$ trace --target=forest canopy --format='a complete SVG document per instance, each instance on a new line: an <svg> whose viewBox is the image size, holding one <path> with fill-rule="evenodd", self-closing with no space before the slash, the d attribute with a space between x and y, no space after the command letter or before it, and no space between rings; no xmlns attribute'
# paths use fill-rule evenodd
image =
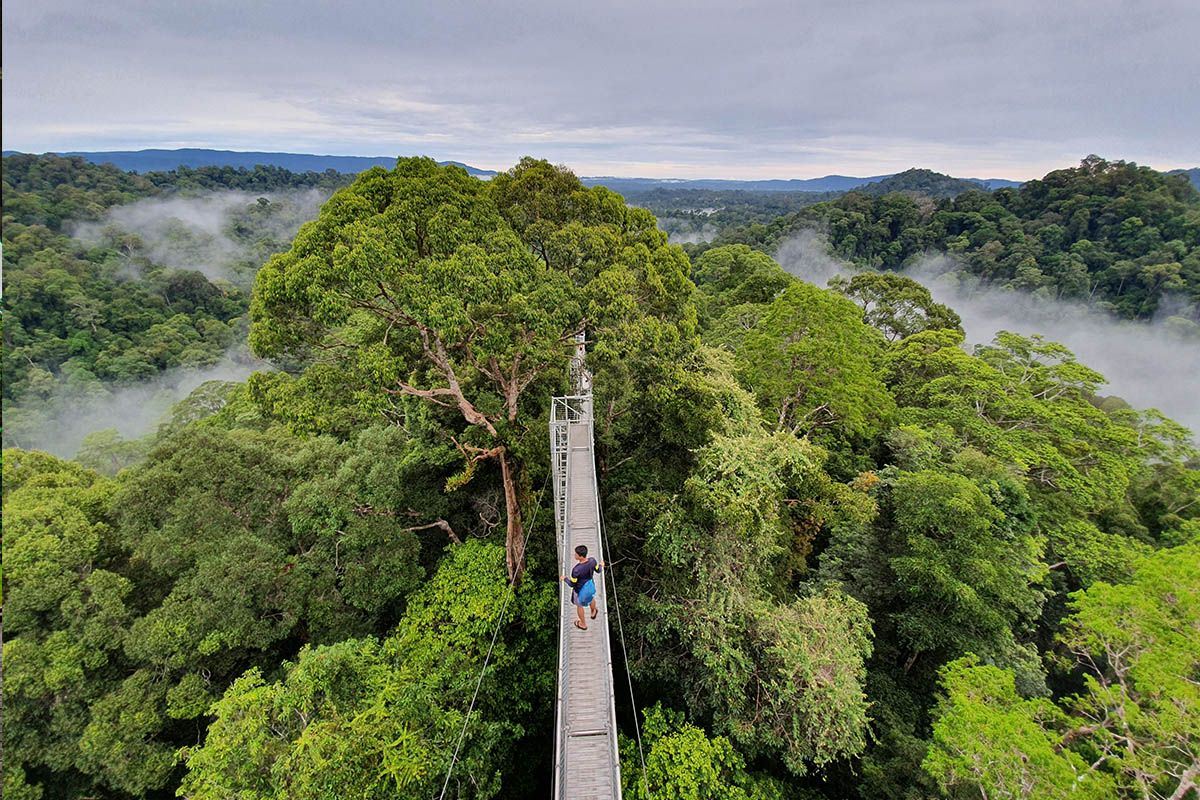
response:
<svg viewBox="0 0 1200 800"><path fill-rule="evenodd" d="M1195 190L1134 165L1091 161L1012 191L970 192L924 207L910 196L849 194L688 257L645 211L557 166L529 157L489 182L423 158L354 177L208 169L138 177L59 158L5 158L5 399L35 396L40 382L130 380L244 341L273 366L241 382L202 385L134 452L98 439L75 461L14 447L3 452L5 798L376 798L437 796L476 687L479 692L446 797L521 798L548 791L553 745L558 570L546 478L548 398L565 392L576 333L585 332L595 392L597 474L619 592L632 697L619 698L626 797L829 799L1005 797L1188 798L1199 777L1200 461L1192 433L1156 412L1105 402L1101 376L1056 342L1009 332L968 351L958 316L909 278L884 271L819 288L790 276L761 248L796 225L823 221L837 253L884 268L937 243L993 261L998 281L1017 252L1034 260L1047 285L1067 287L1073 257L1123 314L1148 314L1163 293L1137 276L1172 263L1188 291L1197 255ZM123 204L215 186L244 190L337 189L293 236L264 243L251 288L152 263L140 243L83 245L65 230ZM239 224L255 240L276 213L251 199ZM144 351L189 336L197 340L155 360Z"/></svg>
<svg viewBox="0 0 1200 800"><path fill-rule="evenodd" d="M834 254L861 266L884 270L897 270L936 250L954 256L968 272L994 284L1097 303L1126 318L1151 318L1170 295L1196 306L1200 300L1200 193L1183 174L1165 174L1137 164L1089 156L1076 168L1058 170L1016 187L988 191L965 187L949 196L916 174L888 194L870 186L765 222L723 228L712 246L740 242L768 251L799 230L815 228L827 233Z"/></svg>
<svg viewBox="0 0 1200 800"><path fill-rule="evenodd" d="M3 210L4 308L3 395L6 443L26 446L64 440L55 450L73 456L79 443L54 429L72 429L79 405L117 403L122 387L153 385L153 381L190 371L245 373L247 316L253 274L269 255L287 247L298 228L334 189L349 182L349 177L331 173L298 174L265 165L250 170L211 167L138 175L70 157L17 155L4 157ZM153 392L134 393L143 403Z"/></svg>

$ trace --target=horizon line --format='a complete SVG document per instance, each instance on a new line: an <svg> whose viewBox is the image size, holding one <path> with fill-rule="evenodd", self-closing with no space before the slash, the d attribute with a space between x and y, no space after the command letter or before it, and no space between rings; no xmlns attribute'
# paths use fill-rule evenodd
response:
<svg viewBox="0 0 1200 800"><path fill-rule="evenodd" d="M379 155L320 153L272 149L238 149L227 147L203 147L199 146L171 147L136 147L92 150L80 149L52 149L36 152L18 149L4 149L4 154L47 155L73 155L132 154L150 152L176 153L190 151L201 151L247 155L261 154L266 155L304 156L323 158L380 160L416 157L427 157L442 163L457 163L480 171L503 172L508 168L484 166L457 158L442 158L426 153ZM868 179L883 179L909 170L924 169L950 177L958 176L931 168L914 165L896 171L869 175L856 175L844 172L833 172L803 177L776 177L758 178L717 176L689 177L659 176L651 177L635 174L581 174L565 162L545 159L569 169L583 179L613 179L632 180L636 179L669 182L715 181L756 183L767 182L812 181L831 178ZM995 175L980 177L971 175L959 179L981 181L1001 180L1022 183L1039 178L1014 178ZM1150 167L1157 171L1188 170L1196 167ZM1078 162L1053 170L1074 168ZM1131 161L1139 166L1151 166L1141 162ZM1124 159L1105 159L1112 161L1127 161Z"/></svg>

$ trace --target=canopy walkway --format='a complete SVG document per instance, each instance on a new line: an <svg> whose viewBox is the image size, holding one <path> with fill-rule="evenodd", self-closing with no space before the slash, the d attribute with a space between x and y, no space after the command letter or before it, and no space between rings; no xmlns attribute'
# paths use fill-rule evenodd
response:
<svg viewBox="0 0 1200 800"><path fill-rule="evenodd" d="M564 583L560 583L559 652L555 756L554 797L580 800L621 797L605 571L595 575L598 615L585 632L575 627L576 612L571 602L571 589ZM604 553L593 447L593 421L590 377L583 366L584 344L580 336L572 366L573 395L553 398L550 431L556 522L560 574L568 574L574 564L573 549L582 543L599 562Z"/></svg>

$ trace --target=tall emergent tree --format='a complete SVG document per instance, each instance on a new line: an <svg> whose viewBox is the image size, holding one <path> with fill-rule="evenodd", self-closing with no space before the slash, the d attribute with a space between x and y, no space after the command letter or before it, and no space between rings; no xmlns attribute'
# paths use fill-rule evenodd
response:
<svg viewBox="0 0 1200 800"><path fill-rule="evenodd" d="M669 246L648 212L627 208L618 196L602 188L585 189L569 171L529 158L488 185L456 167L440 167L430 159L400 159L395 170L371 169L326 204L317 219L302 229L290 250L271 259L258 274L252 306L251 346L263 357L298 358L320 369L364 412L398 422L414 414L414 402L428 404L464 458L464 469L446 484L449 491L467 483L484 463L498 464L506 508L506 556L510 581L520 579L524 543L521 507L528 460L544 458L541 437L524 452L525 435L545 412L545 397L563 388L574 335L587 326L591 337L613 336L634 317L658 314L675 319L687 298L686 255Z"/></svg>
<svg viewBox="0 0 1200 800"><path fill-rule="evenodd" d="M501 471L507 514L507 559L509 579L518 578L523 532L519 498L523 467L511 451L526 424L521 405L523 392L542 376L562 374L569 353L564 344L579 327L582 312L572 296L570 279L534 256L500 216L483 183L455 168L441 168L428 159L401 160L395 171L372 170L330 201L316 221L304 227L290 251L273 258L259 274L253 302L251 344L259 354L273 357L311 347L349 370L356 389L371 392L366 401L387 414L387 395L416 397L460 415L466 427L453 436L467 463L460 479L468 481L480 461L496 461Z"/></svg>

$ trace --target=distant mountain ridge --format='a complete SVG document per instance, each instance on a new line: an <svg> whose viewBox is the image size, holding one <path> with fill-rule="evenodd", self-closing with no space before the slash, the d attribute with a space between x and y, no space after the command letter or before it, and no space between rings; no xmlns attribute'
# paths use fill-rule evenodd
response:
<svg viewBox="0 0 1200 800"><path fill-rule="evenodd" d="M293 172L323 172L331 169L338 172L351 174L361 172L376 166L391 168L395 166L397 156L349 156L302 154L273 152L215 150L196 148L177 149L152 149L133 151L74 151L56 153L63 156L76 156L96 164L111 164L123 170L139 173L158 171L168 171L181 167L195 168L208 166L250 168L260 164L281 167ZM470 174L481 177L490 177L496 174L494 170L485 170L455 161L444 161L438 163L460 165ZM5 157L17 151L4 151Z"/></svg>
<svg viewBox="0 0 1200 800"><path fill-rule="evenodd" d="M939 175L928 170L911 169L903 173L860 177L833 175L809 179L778 179L756 180L624 178L604 176L580 178L585 185L603 185L619 193L642 192L657 188L721 190L736 190L752 192L843 192L883 183L900 175L917 172ZM948 180L974 184L966 188L984 188L989 190L1018 187L1022 182L1003 179L959 179L948 176L940 176Z"/></svg>
<svg viewBox="0 0 1200 800"><path fill-rule="evenodd" d="M1177 169L1168 171L1168 175L1183 175L1188 178L1194 187L1200 190L1200 167L1185 169Z"/></svg>
<svg viewBox="0 0 1200 800"><path fill-rule="evenodd" d="M736 190L756 192L843 192L886 179L889 175L858 177L839 175L830 175L819 178L805 179L767 179L763 180L630 178L611 176L584 177L580 179L586 186L603 185L619 193L630 191L639 192L657 188L720 190Z"/></svg>
<svg viewBox="0 0 1200 800"><path fill-rule="evenodd" d="M351 156L184 148L179 149L150 149L131 151L74 151L57 153L64 156L76 156L97 164L111 164L123 170L139 173L172 170L181 167L225 166L251 168L260 164L282 167L294 172L322 172L329 170L352 174L377 166L394 167L396 156ZM586 186L603 185L621 194L640 193L657 188L722 190L737 190L751 192L845 192L913 172L862 177L835 175L806 179L737 180L733 179L684 179L601 176L580 178ZM958 179L942 176L951 181L968 181L989 190L1019 186L1021 182L1004 179ZM484 178L494 176L496 171L477 168L459 161L442 161L441 164L454 164L462 167L470 174ZM3 155L14 155L17 151L6 151Z"/></svg>

